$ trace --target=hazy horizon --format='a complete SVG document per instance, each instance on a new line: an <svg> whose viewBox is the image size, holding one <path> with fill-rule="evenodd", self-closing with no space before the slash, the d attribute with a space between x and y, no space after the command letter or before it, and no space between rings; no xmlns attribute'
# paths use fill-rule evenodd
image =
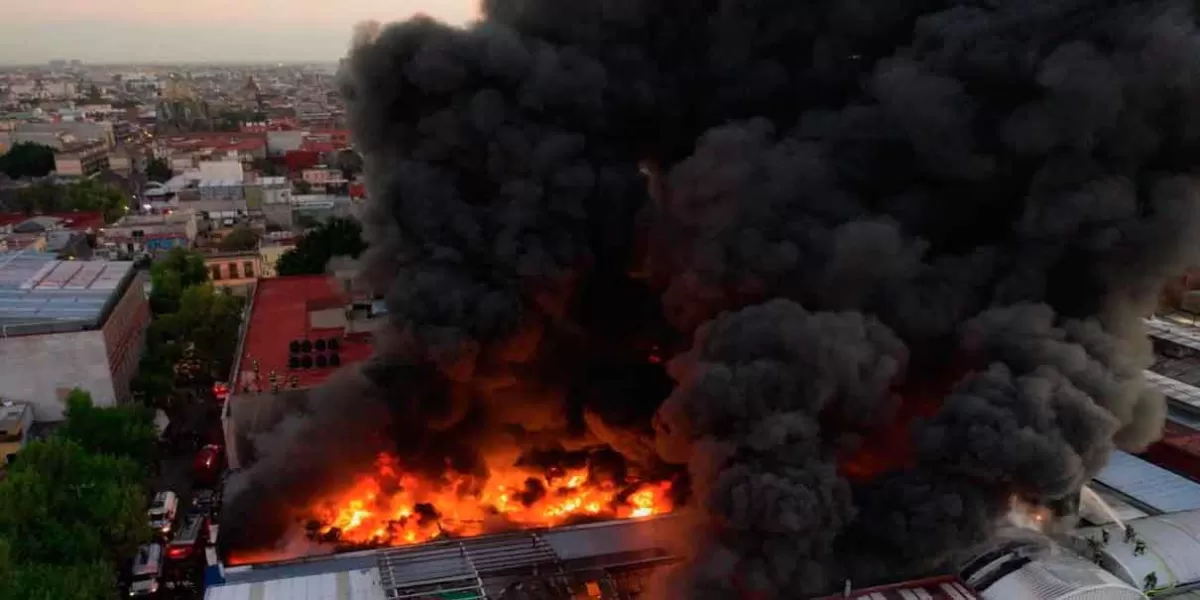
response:
<svg viewBox="0 0 1200 600"><path fill-rule="evenodd" d="M193 0L188 4L164 3L154 0L59 0L51 12L31 2L3 9L0 21L0 65L38 65L56 59L78 59L88 63L126 63L227 62L250 63L335 61L346 53L354 23L373 19L384 23L403 20L422 13L446 22L462 24L476 17L478 0L344 0L336 4L327 0L294 0L286 4L267 0Z"/></svg>

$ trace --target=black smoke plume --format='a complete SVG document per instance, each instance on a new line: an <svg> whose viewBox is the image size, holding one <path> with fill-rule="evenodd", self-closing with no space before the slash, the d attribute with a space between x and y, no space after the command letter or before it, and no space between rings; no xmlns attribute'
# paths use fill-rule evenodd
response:
<svg viewBox="0 0 1200 600"><path fill-rule="evenodd" d="M486 0L481 22L458 29L422 17L389 26L351 50L344 87L353 133L369 172L367 279L387 296L391 323L366 374L391 411L397 451L415 462L479 469L481 446L505 435L532 446L591 435L639 463L687 464L697 513L692 556L672 581L674 597L796 597L937 569L992 533L1012 497L1045 504L1070 496L1102 466L1114 445L1136 450L1159 435L1165 411L1162 399L1145 390L1141 375L1151 356L1140 319L1152 310L1160 282L1193 261L1198 220L1194 168L1200 152L1200 39L1192 6L1180 1L917 0L800 2L779 0ZM305 481L265 469L246 475L265 484L267 508L344 466L317 460ZM669 376L640 357L670 355Z"/></svg>

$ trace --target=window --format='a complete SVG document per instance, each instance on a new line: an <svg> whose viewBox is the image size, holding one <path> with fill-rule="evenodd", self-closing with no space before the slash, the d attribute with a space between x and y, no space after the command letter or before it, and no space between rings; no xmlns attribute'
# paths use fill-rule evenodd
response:
<svg viewBox="0 0 1200 600"><path fill-rule="evenodd" d="M243 264L243 272L245 277L249 278L254 276L254 265L252 261L244 261Z"/></svg>
<svg viewBox="0 0 1200 600"><path fill-rule="evenodd" d="M238 264L235 262L231 262L227 264L230 278L235 279L239 278L238 269Z"/></svg>
<svg viewBox="0 0 1200 600"><path fill-rule="evenodd" d="M214 282L221 279L220 265L214 265L210 267L211 278Z"/></svg>

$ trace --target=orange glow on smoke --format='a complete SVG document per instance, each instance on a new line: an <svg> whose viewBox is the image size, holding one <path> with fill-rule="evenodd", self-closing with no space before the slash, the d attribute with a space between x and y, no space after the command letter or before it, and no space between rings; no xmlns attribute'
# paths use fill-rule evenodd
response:
<svg viewBox="0 0 1200 600"><path fill-rule="evenodd" d="M888 471L901 469L912 466L916 458L912 438L913 427L920 421L935 416L943 400L970 369L965 360L959 360L937 375L918 381L898 386L893 397L895 401L895 412L887 423L862 433L863 444L851 455L842 457L839 463L840 472L847 478L853 481L863 482Z"/></svg>
<svg viewBox="0 0 1200 600"><path fill-rule="evenodd" d="M465 537L506 530L557 526L581 519L620 519L646 517L670 512L674 508L670 498L670 482L642 482L622 485L590 481L587 468L562 469L549 473L518 467L492 470L485 479L468 475L448 474L439 481L429 481L403 471L395 457L383 455L377 460L375 472L361 477L347 489L330 494L310 507L308 517L321 524L318 533L323 536L336 535L337 543L396 546L428 541L442 536Z"/></svg>

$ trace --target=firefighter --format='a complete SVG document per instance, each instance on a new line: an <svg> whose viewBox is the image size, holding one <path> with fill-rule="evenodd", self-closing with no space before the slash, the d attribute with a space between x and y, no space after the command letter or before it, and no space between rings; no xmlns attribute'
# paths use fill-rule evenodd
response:
<svg viewBox="0 0 1200 600"><path fill-rule="evenodd" d="M1125 530L1124 541L1126 544L1131 543L1136 539L1136 534L1133 528L1128 525Z"/></svg>
<svg viewBox="0 0 1200 600"><path fill-rule="evenodd" d="M1107 545L1110 540L1110 532L1106 529L1101 529L1102 543L1103 545Z"/></svg>
<svg viewBox="0 0 1200 600"><path fill-rule="evenodd" d="M1146 550L1146 546L1145 542L1141 540L1136 540L1133 554L1136 556L1141 556L1145 554Z"/></svg>
<svg viewBox="0 0 1200 600"><path fill-rule="evenodd" d="M1144 591L1150 591L1156 589L1158 586L1158 580L1156 572L1150 572L1145 576L1144 581Z"/></svg>

